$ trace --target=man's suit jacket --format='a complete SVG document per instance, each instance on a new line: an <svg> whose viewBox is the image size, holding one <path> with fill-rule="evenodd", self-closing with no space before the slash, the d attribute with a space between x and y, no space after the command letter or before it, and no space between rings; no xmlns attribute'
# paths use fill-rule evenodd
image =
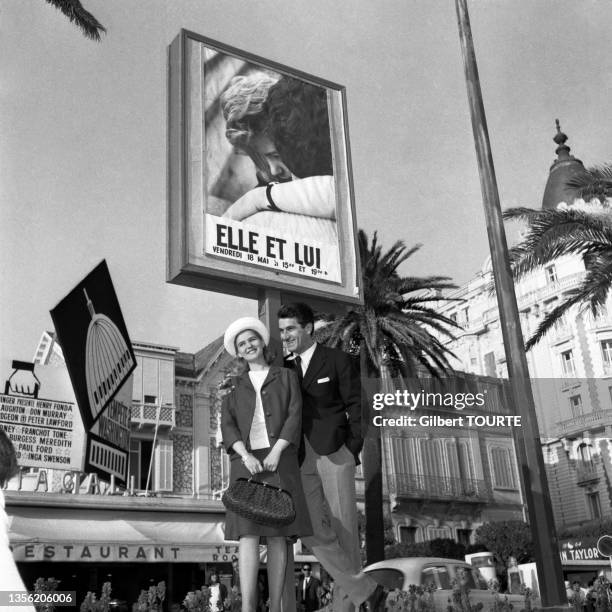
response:
<svg viewBox="0 0 612 612"><path fill-rule="evenodd" d="M353 454L358 464L358 455L363 445L361 421L361 385L357 360L340 350L317 344L302 382L302 429L307 440L319 455L327 455L335 453L344 443ZM296 363L290 358L286 360L287 367L294 367ZM300 455L303 460L302 451Z"/></svg>
<svg viewBox="0 0 612 612"><path fill-rule="evenodd" d="M321 582L316 577L311 576L304 594L304 578L301 579L299 583L297 595L297 601L301 604L305 612L313 612L319 609L318 589Z"/></svg>
<svg viewBox="0 0 612 612"><path fill-rule="evenodd" d="M279 438L286 440L299 448L301 437L301 407L302 401L296 373L286 368L271 366L261 389L261 395L268 437L272 447ZM238 440L242 440L250 451L249 436L256 403L256 393L247 372L241 376L233 379L234 389L224 397L221 418L221 425L224 447L233 459L237 457L231 447Z"/></svg>

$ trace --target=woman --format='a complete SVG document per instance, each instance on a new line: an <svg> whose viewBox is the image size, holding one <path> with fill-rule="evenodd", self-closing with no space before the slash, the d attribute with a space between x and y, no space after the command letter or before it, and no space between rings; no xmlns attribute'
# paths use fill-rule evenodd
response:
<svg viewBox="0 0 612 612"><path fill-rule="evenodd" d="M290 525L278 528L259 525L227 510L225 536L229 540L239 540L239 567L242 596L242 612L255 612L257 603L257 579L260 539L264 537L267 544L267 564L270 604L270 612L279 612L287 559L287 538L310 535L312 531L301 484L297 455L301 434L301 394L296 374L291 370L271 365L266 346L269 341L269 331L259 320L253 317L244 317L231 324L225 332L224 343L226 350L244 364L244 372L232 380L233 388L223 399L221 426L224 446L230 457L230 482L256 474L258 479L281 487L291 493L296 510L296 519Z"/></svg>

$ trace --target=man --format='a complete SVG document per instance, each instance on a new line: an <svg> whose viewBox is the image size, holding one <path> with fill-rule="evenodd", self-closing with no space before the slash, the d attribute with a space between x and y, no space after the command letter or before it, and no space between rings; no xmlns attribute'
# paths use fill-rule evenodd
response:
<svg viewBox="0 0 612 612"><path fill-rule="evenodd" d="M219 582L219 576L217 570L213 569L210 575L208 589L209 587L209 607L212 612L224 609L224 603L227 596L227 587L223 584Z"/></svg>
<svg viewBox="0 0 612 612"><path fill-rule="evenodd" d="M290 353L286 360L286 366L295 369L301 384L303 405L302 424L303 428L301 478L315 535L302 539L333 578L337 587L333 605L334 612L351 612L365 601L370 612L382 609L383 589L370 577L361 571L355 489L355 468L363 442L361 435L361 389L359 372L355 360L342 351L317 344L313 339L314 317L312 309L305 303L295 303L282 306L278 313L280 333L284 348Z"/></svg>
<svg viewBox="0 0 612 612"><path fill-rule="evenodd" d="M302 568L303 576L298 585L297 600L301 610L305 612L313 612L317 610L321 607L318 593L320 582L316 577L312 576L311 568L310 564L304 564Z"/></svg>
<svg viewBox="0 0 612 612"><path fill-rule="evenodd" d="M231 561L232 565L231 587L236 587L240 593L240 583L239 564L239 560L234 554Z"/></svg>

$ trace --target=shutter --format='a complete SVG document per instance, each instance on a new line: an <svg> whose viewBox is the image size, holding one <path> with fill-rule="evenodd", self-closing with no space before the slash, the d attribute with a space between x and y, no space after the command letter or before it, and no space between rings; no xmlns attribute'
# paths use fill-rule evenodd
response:
<svg viewBox="0 0 612 612"><path fill-rule="evenodd" d="M156 491L173 491L173 441L169 439L160 439L158 438L156 442L155 457L154 486Z"/></svg>

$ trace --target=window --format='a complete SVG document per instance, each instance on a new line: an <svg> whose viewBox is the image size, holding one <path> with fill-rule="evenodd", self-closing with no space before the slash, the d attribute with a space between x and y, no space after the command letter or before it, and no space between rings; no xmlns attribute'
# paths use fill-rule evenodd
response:
<svg viewBox="0 0 612 612"><path fill-rule="evenodd" d="M399 529L400 543L404 544L412 544L416 543L416 527L408 526L400 526Z"/></svg>
<svg viewBox="0 0 612 612"><path fill-rule="evenodd" d="M602 517L601 510L600 499L599 492L592 492L587 494L587 498L588 504L592 519L598 519Z"/></svg>
<svg viewBox="0 0 612 612"><path fill-rule="evenodd" d="M130 463L129 467L130 483L133 476L134 488L139 489L146 490L147 480L152 453L152 440L138 439L132 438L130 441ZM151 481L148 486L151 487Z"/></svg>
<svg viewBox="0 0 612 612"><path fill-rule="evenodd" d="M133 374L133 400L137 402L152 403L166 405L174 405L174 388L175 384L174 373L174 361L166 359L139 356L136 369ZM149 402L148 398L154 398L153 402Z"/></svg>
<svg viewBox="0 0 612 612"><path fill-rule="evenodd" d="M593 462L592 446L590 444L582 443L579 447L580 458L582 462L592 464Z"/></svg>
<svg viewBox="0 0 612 612"><path fill-rule="evenodd" d="M155 445L155 450L153 450L153 440L133 438L130 441L130 459L129 474L133 479L135 489L146 490L148 480L148 490L159 491L172 491L173 483L172 479L173 465L173 440L158 438Z"/></svg>
<svg viewBox="0 0 612 612"><path fill-rule="evenodd" d="M469 546L471 543L471 539L472 529L457 529L457 539L459 543L465 546Z"/></svg>
<svg viewBox="0 0 612 612"><path fill-rule="evenodd" d="M399 570L388 568L380 568L382 569L366 570L366 573L375 580L375 582L391 590L404 588L404 577L401 571Z"/></svg>
<svg viewBox="0 0 612 612"><path fill-rule="evenodd" d="M430 526L427 530L427 535L429 540L450 538L451 536L449 527L436 527Z"/></svg>
<svg viewBox="0 0 612 612"><path fill-rule="evenodd" d="M496 488L511 489L517 489L516 481L510 449L506 447L495 447L491 449L491 464L493 476L493 483Z"/></svg>
<svg viewBox="0 0 612 612"><path fill-rule="evenodd" d="M555 265L551 265L545 268L547 284L551 284L556 283L558 279Z"/></svg>
<svg viewBox="0 0 612 612"><path fill-rule="evenodd" d="M423 569L421 576L421 584L423 587L432 583L439 589L450 589L450 578L448 573L448 569L444 566L436 566L434 567L428 567Z"/></svg>
<svg viewBox="0 0 612 612"><path fill-rule="evenodd" d="M145 395L144 398L144 403L147 404L156 404L157 400L157 397L152 395Z"/></svg>
<svg viewBox="0 0 612 612"><path fill-rule="evenodd" d="M569 398L572 417L574 418L578 416L583 414L583 407L581 397L580 395L576 395Z"/></svg>
<svg viewBox="0 0 612 612"><path fill-rule="evenodd" d="M575 368L573 356L573 350L571 349L561 353L561 357L562 371L564 377L576 377Z"/></svg>
<svg viewBox="0 0 612 612"><path fill-rule="evenodd" d="M605 370L608 371L612 370L612 340L605 340L600 342L604 367Z"/></svg>
<svg viewBox="0 0 612 612"><path fill-rule="evenodd" d="M155 452L154 489L157 491L172 491L173 485L172 475L173 473L173 441L169 439L157 439Z"/></svg>
<svg viewBox="0 0 612 612"><path fill-rule="evenodd" d="M484 355L485 374L486 376L495 377L496 375L496 367L495 352L489 352Z"/></svg>

